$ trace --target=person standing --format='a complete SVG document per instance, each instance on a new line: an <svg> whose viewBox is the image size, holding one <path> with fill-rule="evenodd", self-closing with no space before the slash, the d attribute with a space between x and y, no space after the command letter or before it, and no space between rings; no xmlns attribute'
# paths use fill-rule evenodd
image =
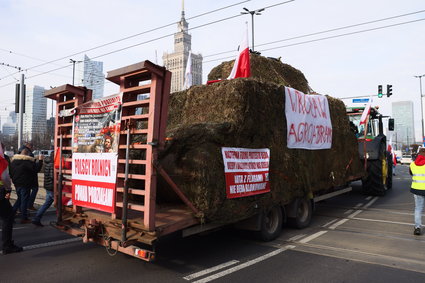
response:
<svg viewBox="0 0 425 283"><path fill-rule="evenodd" d="M40 154L41 158L37 159L36 160L36 171L35 175L32 176L33 180L33 182L31 186L30 187L30 194L28 202L28 209L31 210L35 211L37 209L34 207L34 203L39 189L38 179L38 175L37 175L40 171L43 165L42 158L42 154L41 156ZM29 156L34 157L33 150L33 143L31 142L25 142L23 146L19 149L18 153L22 153L22 150L27 149L29 152Z"/></svg>
<svg viewBox="0 0 425 283"><path fill-rule="evenodd" d="M411 192L413 193L415 202L415 206L414 219L415 223L414 230L414 235L421 235L422 231L421 232L422 222L422 212L424 207L425 193L425 148L420 148L419 152L415 161L410 164L410 174L412 175L412 179Z"/></svg>
<svg viewBox="0 0 425 283"><path fill-rule="evenodd" d="M45 226L40 222L42 217L46 211L52 204L54 200L53 192L54 176L54 152L52 151L50 155L45 158L44 167L44 187L46 191L46 198L44 203L38 210L35 217L33 218L32 223L37 226L41 227Z"/></svg>
<svg viewBox="0 0 425 283"><path fill-rule="evenodd" d="M18 209L21 211L22 220L21 218L21 224L25 224L31 222L28 217L28 204L30 192L30 189L33 184L33 177L36 171L36 165L35 161L33 157L29 156L29 149L23 149L20 154L14 155L11 162L11 168L10 172L11 174L12 180L15 186L18 198L13 206L13 213L15 216Z"/></svg>
<svg viewBox="0 0 425 283"><path fill-rule="evenodd" d="M0 217L2 220L2 251L3 255L18 252L22 252L23 248L16 245L12 239L14 214L12 207L9 200L11 191L11 184L8 167L8 162L3 154L3 147L4 146L0 145Z"/></svg>

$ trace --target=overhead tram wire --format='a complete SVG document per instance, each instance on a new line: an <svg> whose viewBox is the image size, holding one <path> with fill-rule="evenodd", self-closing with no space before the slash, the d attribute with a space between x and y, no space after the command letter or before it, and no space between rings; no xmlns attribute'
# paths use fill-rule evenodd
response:
<svg viewBox="0 0 425 283"><path fill-rule="evenodd" d="M369 21L351 25L335 28L322 31L303 35L298 36L274 41L261 44L256 45L261 46L268 45L280 42L288 41L305 37L322 34L340 30L351 28L364 25L375 23L388 20L412 15L425 12L425 10L421 10L413 12L399 15L398 15L380 19L376 20ZM235 51L233 50L229 51L225 51L213 54L203 56L203 58L211 57L215 56L230 53Z"/></svg>
<svg viewBox="0 0 425 283"><path fill-rule="evenodd" d="M26 71L31 70L38 67L47 65L62 60L94 50L113 44L139 36L145 34L165 28L174 25L178 23L179 22L174 22L158 27L129 36L103 44L84 50L65 56L57 59L45 62L44 63L27 68ZM187 20L193 19L213 13L219 11L235 6L248 2L253 0L244 0L246 1L241 1L237 3L226 6L207 12L191 17L187 18ZM0 78L0 80L8 77L11 75ZM20 73L18 72L16 73L12 73L15 74Z"/></svg>
<svg viewBox="0 0 425 283"><path fill-rule="evenodd" d="M315 42L336 38L367 32L383 29L413 23L423 21L425 20L425 18L421 18L423 19L420 19L404 22L373 28L358 31L337 35L310 40L286 45L259 50L261 52L269 51L272 50L277 49L294 46L310 43ZM206 63L223 60L231 58L234 58L234 56L226 56L228 57L219 58L207 61L202 62Z"/></svg>

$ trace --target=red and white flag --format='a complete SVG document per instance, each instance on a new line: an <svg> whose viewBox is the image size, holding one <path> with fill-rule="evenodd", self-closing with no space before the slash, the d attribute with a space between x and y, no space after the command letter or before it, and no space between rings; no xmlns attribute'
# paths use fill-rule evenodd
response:
<svg viewBox="0 0 425 283"><path fill-rule="evenodd" d="M360 121L360 125L363 124L365 124L368 116L370 112L372 100L372 96L371 98L370 96L368 104L366 105L361 117Z"/></svg>
<svg viewBox="0 0 425 283"><path fill-rule="evenodd" d="M251 73L250 66L250 58L248 42L248 28L247 28L243 39L239 47L239 51L234 63L232 70L228 78L226 79L232 79L240 77L250 77Z"/></svg>

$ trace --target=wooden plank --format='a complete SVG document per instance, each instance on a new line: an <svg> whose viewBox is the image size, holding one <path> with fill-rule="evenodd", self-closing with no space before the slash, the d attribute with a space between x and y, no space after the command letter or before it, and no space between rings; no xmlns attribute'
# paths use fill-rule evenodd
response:
<svg viewBox="0 0 425 283"><path fill-rule="evenodd" d="M70 123L59 124L58 127L72 127L73 123L72 122Z"/></svg>
<svg viewBox="0 0 425 283"><path fill-rule="evenodd" d="M130 194L139 195L145 195L145 190L141 189L139 189L129 188L128 191ZM124 192L124 188L122 187L117 187L117 192L123 193Z"/></svg>
<svg viewBox="0 0 425 283"><path fill-rule="evenodd" d="M137 100L135 101L125 102L121 105L124 107L140 107L145 106L145 107L149 106L149 100Z"/></svg>
<svg viewBox="0 0 425 283"><path fill-rule="evenodd" d="M129 165L130 164L145 165L146 164L146 160L138 160L130 159L129 161ZM118 163L123 164L127 163L126 162L126 160L124 159L120 159L119 158Z"/></svg>
<svg viewBox="0 0 425 283"><path fill-rule="evenodd" d="M133 144L129 146L129 149L146 149L150 147L151 147L151 145L143 144ZM120 145L119 148L120 149L125 149L128 147L125 144L124 145Z"/></svg>
<svg viewBox="0 0 425 283"><path fill-rule="evenodd" d="M62 101L64 102L59 102L58 101L57 106L62 106L70 104L75 104L79 101L77 99L73 99L72 100Z"/></svg>
<svg viewBox="0 0 425 283"><path fill-rule="evenodd" d="M130 134L146 134L148 133L148 129L130 129ZM121 136L122 135L126 135L127 133L127 132L125 129L124 131L120 131Z"/></svg>
<svg viewBox="0 0 425 283"><path fill-rule="evenodd" d="M128 88L125 88L124 91L125 94L131 94L135 93L140 94L149 93L150 91L151 86L150 84L146 84L146 85L137 86Z"/></svg>
<svg viewBox="0 0 425 283"><path fill-rule="evenodd" d="M136 120L148 119L149 118L149 114L140 114L142 115L137 115L123 116L122 119L123 120L135 119Z"/></svg>
<svg viewBox="0 0 425 283"><path fill-rule="evenodd" d="M145 206L143 205L131 203L129 202L127 206L129 210L130 209L140 211L145 211ZM121 202L116 202L116 206L121 208L123 207L123 203Z"/></svg>
<svg viewBox="0 0 425 283"><path fill-rule="evenodd" d="M146 180L146 175L136 174L128 174L128 178L130 179L145 180ZM125 178L125 173L117 173L117 177L120 178Z"/></svg>

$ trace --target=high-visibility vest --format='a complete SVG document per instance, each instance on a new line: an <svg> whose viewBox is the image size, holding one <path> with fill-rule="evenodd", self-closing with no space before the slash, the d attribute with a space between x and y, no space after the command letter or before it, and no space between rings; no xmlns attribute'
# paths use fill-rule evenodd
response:
<svg viewBox="0 0 425 283"><path fill-rule="evenodd" d="M410 168L413 175L412 178L412 183L411 188L418 190L422 190L425 191L425 165L421 166L417 166L413 161L410 165Z"/></svg>

